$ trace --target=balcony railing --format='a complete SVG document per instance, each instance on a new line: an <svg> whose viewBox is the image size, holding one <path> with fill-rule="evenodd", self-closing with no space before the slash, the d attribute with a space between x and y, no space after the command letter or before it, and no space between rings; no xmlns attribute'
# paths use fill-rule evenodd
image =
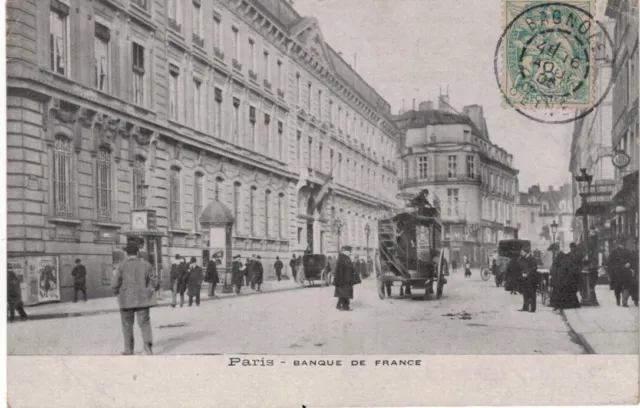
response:
<svg viewBox="0 0 640 408"><path fill-rule="evenodd" d="M448 173L443 173L441 174L430 174L423 177L414 177L404 178L399 181L400 188L405 188L414 186L418 186L426 183L437 182L468 182L481 183L481 176L479 175L472 176L464 175L457 175L450 177Z"/></svg>
<svg viewBox="0 0 640 408"><path fill-rule="evenodd" d="M204 49L204 38L195 33L193 33L192 36L193 43L198 47Z"/></svg>
<svg viewBox="0 0 640 408"><path fill-rule="evenodd" d="M174 19L169 18L168 21L168 28L178 33L181 33L181 24L180 24Z"/></svg>

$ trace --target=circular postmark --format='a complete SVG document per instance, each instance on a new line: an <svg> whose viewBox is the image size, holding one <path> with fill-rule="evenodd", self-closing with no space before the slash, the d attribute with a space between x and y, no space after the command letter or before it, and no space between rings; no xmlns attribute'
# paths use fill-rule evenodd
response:
<svg viewBox="0 0 640 408"><path fill-rule="evenodd" d="M555 2L544 3L506 0L504 13L507 19L507 25L497 44L494 57L494 67L496 79L503 98L504 105L515 108L518 113L538 122L559 124L571 122L587 115L604 100L614 82L612 76L605 91L599 92L594 81L596 56L603 45L610 50L614 49L612 39L602 23L598 21L585 9L588 1L582 3L583 9L575 4Z"/></svg>

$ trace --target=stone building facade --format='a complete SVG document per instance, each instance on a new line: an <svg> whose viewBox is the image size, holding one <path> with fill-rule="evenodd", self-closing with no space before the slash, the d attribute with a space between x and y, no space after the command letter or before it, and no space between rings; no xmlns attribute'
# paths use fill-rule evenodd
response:
<svg viewBox="0 0 640 408"><path fill-rule="evenodd" d="M336 250L337 236L334 219L344 219L343 241L365 248L362 229L368 223L374 224L379 212L393 204L389 198L395 195L393 151L399 132L390 119L390 106L324 42L316 20L301 17L286 1L116 0L29 0L7 3L7 38L8 257L57 256L62 301L72 296L71 270L75 258L81 258L89 271L88 288L90 297L108 296L114 249L120 247L131 228L131 211L145 207L156 211L165 279L173 255L195 256L201 263L209 238L198 222L199 214L212 200L221 200L234 215L232 251L243 255L260 254L269 276L276 254L287 264L291 253L302 248L328 253ZM23 275L27 292L39 284L36 275ZM334 182L325 183L333 168Z"/></svg>
<svg viewBox="0 0 640 408"><path fill-rule="evenodd" d="M407 133L401 145L401 172L400 191L411 193L426 188L440 198L445 235L444 243L450 247L452 260L463 261L465 257L474 265L485 265L488 257L497 247L498 241L515 237L516 230L515 193L517 189L517 171L513 165L513 155L491 142L482 107L475 105L465 107L462 113L456 112L449 103L448 96L443 95L439 98L437 110L431 101L420 103L418 111L412 110L397 116L395 123Z"/></svg>

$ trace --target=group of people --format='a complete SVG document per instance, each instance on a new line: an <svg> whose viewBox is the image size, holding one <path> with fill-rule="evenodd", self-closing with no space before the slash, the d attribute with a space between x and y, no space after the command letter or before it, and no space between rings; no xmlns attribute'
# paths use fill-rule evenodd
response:
<svg viewBox="0 0 640 408"><path fill-rule="evenodd" d="M193 256L188 263L185 257L176 254L174 262L171 267L170 274L170 279L172 295L172 307L176 308L177 302L177 296L180 295L180 307L184 306L184 298L185 292L188 294L189 300L188 306L192 306L195 300L196 307L200 305L200 294L203 281L209 282L209 297L215 297L215 287L218 282L217 265L220 262L215 254L207 265L206 275L202 267L197 264L197 259Z"/></svg>
<svg viewBox="0 0 640 408"><path fill-rule="evenodd" d="M505 286L506 290L513 294L519 292L523 295L523 307L518 311L535 313L537 308L537 288L541 281L541 275L537 269L537 262L528 250L522 249L520 252L520 256L511 258L507 266Z"/></svg>
<svg viewBox="0 0 640 408"><path fill-rule="evenodd" d="M468 257L465 256L463 261L464 273L464 277L467 278L472 276L470 263ZM458 261L454 258L451 262L451 268L453 273L457 272L458 266Z"/></svg>
<svg viewBox="0 0 640 408"><path fill-rule="evenodd" d="M261 285L263 284L264 274L264 270L261 259L262 256L253 254L244 264L242 261L242 256L239 254L233 257L232 268L232 284L234 287L236 294L240 295L242 286L249 286L256 291L261 291ZM280 267L280 274L278 274L278 268L276 268L277 275L280 279L281 269ZM276 263L280 261L278 256Z"/></svg>

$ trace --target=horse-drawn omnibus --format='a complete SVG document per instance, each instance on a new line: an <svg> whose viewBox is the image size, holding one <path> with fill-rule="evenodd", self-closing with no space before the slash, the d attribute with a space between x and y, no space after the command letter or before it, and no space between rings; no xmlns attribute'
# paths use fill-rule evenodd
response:
<svg viewBox="0 0 640 408"><path fill-rule="evenodd" d="M438 198L434 195L430 198L428 190L422 190L420 193L408 199L408 207L385 218L380 219L378 223L378 231L379 247L378 256L376 260L378 292L381 299L385 298L385 289L396 281L404 288L407 295L412 295L412 289L425 289L424 296L426 297L435 292L436 298L442 297L448 265L442 246L442 238L443 230L440 215L440 204Z"/></svg>

